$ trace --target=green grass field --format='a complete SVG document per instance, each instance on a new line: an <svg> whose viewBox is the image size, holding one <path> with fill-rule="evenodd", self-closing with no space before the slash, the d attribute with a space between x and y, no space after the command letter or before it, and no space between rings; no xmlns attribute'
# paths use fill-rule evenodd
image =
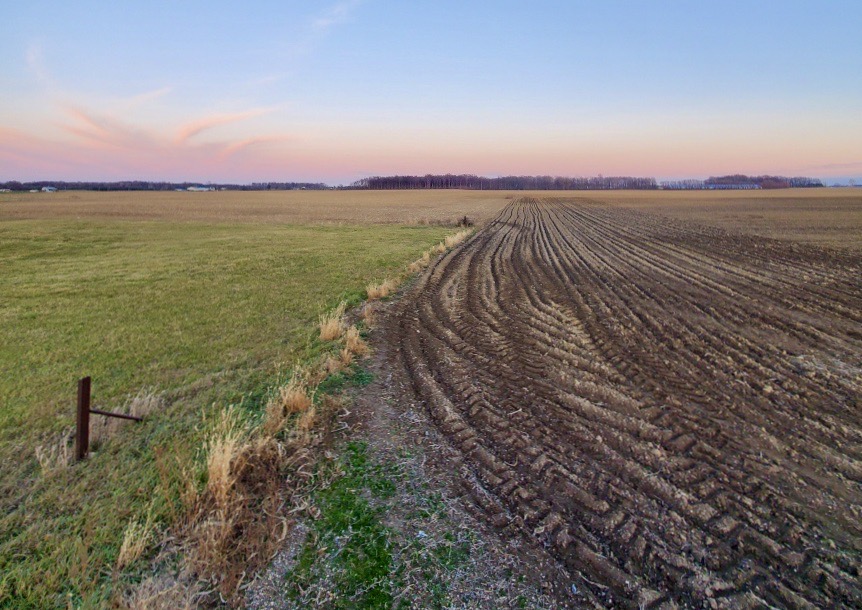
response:
<svg viewBox="0 0 862 610"><path fill-rule="evenodd" d="M213 406L240 403L250 410L260 407L260 397L292 364L315 355L314 327L318 314L344 299L355 302L363 297L365 285L398 271L453 229L433 226L367 225L335 226L110 220L8 221L0 224L0 323L3 327L0 360L0 607L102 607L127 577L115 569L124 527L132 519L150 514L156 524L168 518L171 499L152 492L167 477L178 476L170 465L199 448L202 417ZM127 426L86 461L45 476L35 458L34 447L56 437L73 424L76 379L92 375L94 407L118 409L143 388L163 395L167 404L141 424Z"/></svg>

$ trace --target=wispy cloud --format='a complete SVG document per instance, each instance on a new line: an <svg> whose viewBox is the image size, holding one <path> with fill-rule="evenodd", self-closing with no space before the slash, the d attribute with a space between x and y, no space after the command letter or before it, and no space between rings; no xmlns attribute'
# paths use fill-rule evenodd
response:
<svg viewBox="0 0 862 610"><path fill-rule="evenodd" d="M25 51L24 57L28 69L35 79L44 86L49 87L53 87L53 80L49 71L46 66L44 48L41 41L35 40L30 42Z"/></svg>
<svg viewBox="0 0 862 610"><path fill-rule="evenodd" d="M149 149L157 144L158 139L144 129L133 126L117 118L105 115L74 105L65 105L63 108L67 116L74 120L71 124L63 123L59 126L67 132L93 144L102 145L126 149Z"/></svg>
<svg viewBox="0 0 862 610"><path fill-rule="evenodd" d="M133 95L122 100L126 105L135 106L143 105L161 98L167 95L173 91L173 87L169 86L165 86L157 89Z"/></svg>
<svg viewBox="0 0 862 610"><path fill-rule="evenodd" d="M245 150L266 145L283 143L292 138L285 136L255 136L231 143L225 146L219 154L220 159L225 160L232 156Z"/></svg>
<svg viewBox="0 0 862 610"><path fill-rule="evenodd" d="M204 131L220 126L245 120L266 114L273 111L269 109L258 108L246 111L233 113L215 114L200 118L184 125L180 128L174 141L178 144L186 143L190 139Z"/></svg>
<svg viewBox="0 0 862 610"><path fill-rule="evenodd" d="M290 42L286 48L290 55L285 59L292 59L309 54L335 26L344 22L348 19L352 11L360 4L360 0L343 0L332 5L323 11L311 17L297 34Z"/></svg>
<svg viewBox="0 0 862 610"><path fill-rule="evenodd" d="M360 0L346 0L333 5L312 20L311 26L314 31L321 33L329 29L333 26L343 22L348 18L351 12L360 2Z"/></svg>

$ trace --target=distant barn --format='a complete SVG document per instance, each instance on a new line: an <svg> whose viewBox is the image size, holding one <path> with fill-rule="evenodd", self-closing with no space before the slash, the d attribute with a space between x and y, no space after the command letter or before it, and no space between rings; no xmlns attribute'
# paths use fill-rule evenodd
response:
<svg viewBox="0 0 862 610"><path fill-rule="evenodd" d="M52 186L43 186L41 190L43 192L48 193L52 193L57 191L57 188Z"/></svg>

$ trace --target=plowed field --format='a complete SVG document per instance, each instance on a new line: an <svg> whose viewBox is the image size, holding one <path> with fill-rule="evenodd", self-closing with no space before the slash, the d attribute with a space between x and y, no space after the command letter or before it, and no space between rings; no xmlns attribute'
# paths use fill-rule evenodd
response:
<svg viewBox="0 0 862 610"><path fill-rule="evenodd" d="M746 235L575 199L515 200L473 238L441 259L397 306L389 333L399 345L397 358L437 426L461 455L479 484L466 484L469 496L491 523L547 550L568 569L586 606L800 607L862 606L862 255Z"/></svg>

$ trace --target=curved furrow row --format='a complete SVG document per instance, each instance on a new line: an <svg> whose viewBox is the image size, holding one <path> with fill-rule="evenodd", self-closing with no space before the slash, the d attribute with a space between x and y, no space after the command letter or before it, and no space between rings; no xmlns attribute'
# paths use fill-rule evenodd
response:
<svg viewBox="0 0 862 610"><path fill-rule="evenodd" d="M835 283L828 278L829 254L811 261L779 242L727 239L738 251L730 251L716 231L667 223L657 217L575 201L515 201L468 242L443 257L400 304L391 330L399 344L399 359L437 426L460 453L472 474L467 489L493 525L518 533L550 550L570 570L587 602L645 607L675 605L812 607L862 604L859 575L862 564L862 438L858 398L862 389L862 338L854 325L858 321L860 261L847 257Z"/></svg>
<svg viewBox="0 0 862 610"><path fill-rule="evenodd" d="M715 348L715 344L719 339L714 332L702 333L704 320L700 319L700 327L689 327L685 336L679 336L677 345L684 344L688 347L681 355L693 355L700 362L709 361L710 354L720 354L723 360L733 355L734 350L738 354L742 353L743 357L737 357L735 365L732 370L734 376L739 377L745 374L746 366L754 366L757 370L753 371L767 377L789 378L787 367L773 357L776 351L773 347L768 354L739 336L729 337L726 347L719 344L720 350L711 349L705 351L698 346L699 341L712 342L711 348ZM675 378L682 377L686 371L692 371L698 379L704 372L696 367L692 367L690 362L683 362L676 373ZM808 392L820 395L829 391L828 387L807 388ZM722 325L720 320L712 320L713 327L706 330L720 329ZM763 361L772 362L771 369L763 369L759 362ZM707 372L720 375L720 371L711 365ZM667 324L663 324L658 330L666 336ZM733 343L743 343L741 349L733 350ZM733 378L721 380L723 384L736 382ZM758 352L755 358L750 358L747 354L752 351ZM662 302L652 294L652 301ZM637 279L629 278L632 283L637 284ZM700 331L699 336L695 336L695 331ZM806 385L811 385L809 381L805 381ZM679 289L685 291L684 287L680 286ZM768 327L764 321L763 327ZM797 414L790 414L792 418ZM820 413L819 417L826 417Z"/></svg>

